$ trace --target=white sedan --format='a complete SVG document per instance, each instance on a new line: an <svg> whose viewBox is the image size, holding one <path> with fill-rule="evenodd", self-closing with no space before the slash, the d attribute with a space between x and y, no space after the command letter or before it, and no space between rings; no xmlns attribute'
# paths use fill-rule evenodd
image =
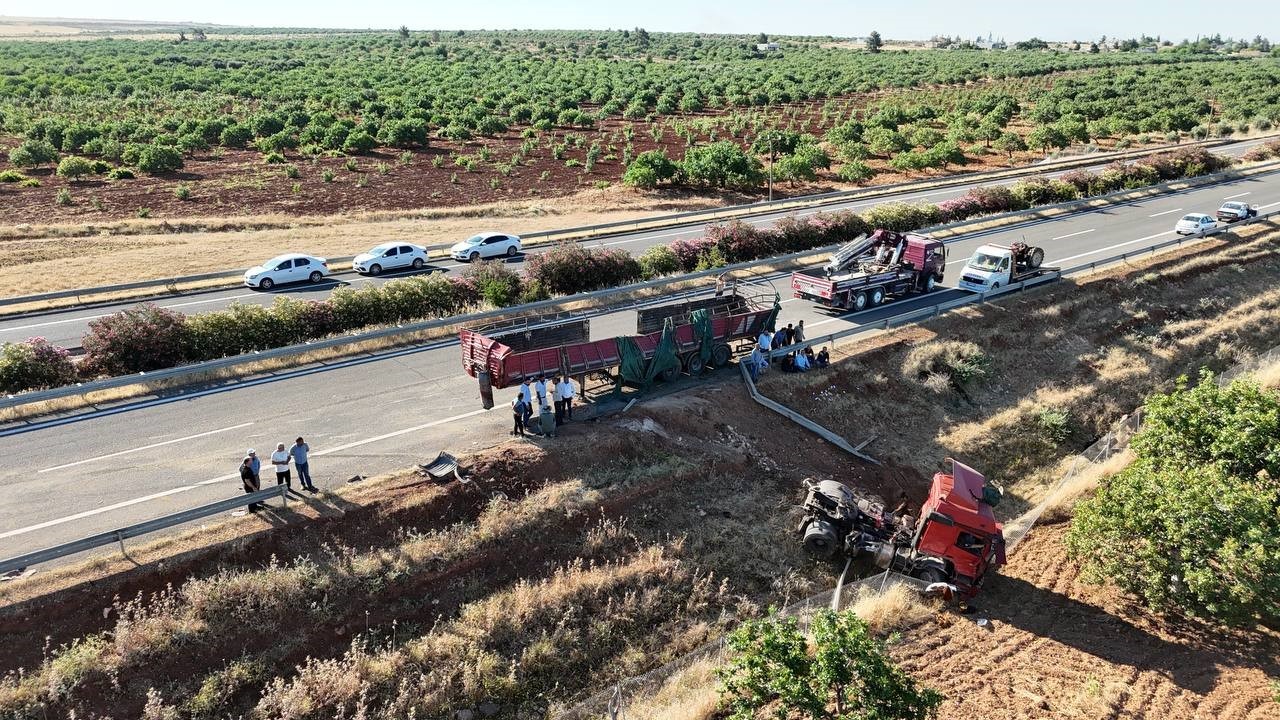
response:
<svg viewBox="0 0 1280 720"><path fill-rule="evenodd" d="M385 271L407 269L421 270L429 260L425 247L411 244L384 243L356 256L353 260L353 270L375 276Z"/></svg>
<svg viewBox="0 0 1280 720"><path fill-rule="evenodd" d="M450 249L451 255L454 259L472 262L480 259L494 257L512 257L521 251L521 242L518 236L502 233L488 232L478 234L454 245Z"/></svg>
<svg viewBox="0 0 1280 720"><path fill-rule="evenodd" d="M244 282L247 287L269 290L278 285L301 282L318 283L331 273L324 258L295 253L290 253L277 256L245 271Z"/></svg>
<svg viewBox="0 0 1280 720"><path fill-rule="evenodd" d="M1216 221L1212 216L1201 213L1191 213L1181 218L1175 226L1175 232L1180 235L1197 233L1212 229L1216 227Z"/></svg>

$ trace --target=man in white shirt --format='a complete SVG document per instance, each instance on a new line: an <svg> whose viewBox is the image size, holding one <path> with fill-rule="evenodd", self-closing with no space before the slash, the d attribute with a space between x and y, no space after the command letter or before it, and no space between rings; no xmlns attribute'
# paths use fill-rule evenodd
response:
<svg viewBox="0 0 1280 720"><path fill-rule="evenodd" d="M534 391L537 397L539 407L546 405L547 395L547 381L546 377L539 377L534 384Z"/></svg>
<svg viewBox="0 0 1280 720"><path fill-rule="evenodd" d="M271 460L274 466L276 472L278 485L285 484L291 491L291 486L290 463L292 459L290 453L287 451L284 443L278 443L276 450L271 456Z"/></svg>
<svg viewBox="0 0 1280 720"><path fill-rule="evenodd" d="M572 409L575 396L575 391L571 379L566 375L560 385L560 389L563 400L564 414L568 420L572 420Z"/></svg>
<svg viewBox="0 0 1280 720"><path fill-rule="evenodd" d="M563 385L561 376L555 376L552 380L551 388L550 389L553 396L554 406L554 420L557 426L563 424L565 420L565 415Z"/></svg>

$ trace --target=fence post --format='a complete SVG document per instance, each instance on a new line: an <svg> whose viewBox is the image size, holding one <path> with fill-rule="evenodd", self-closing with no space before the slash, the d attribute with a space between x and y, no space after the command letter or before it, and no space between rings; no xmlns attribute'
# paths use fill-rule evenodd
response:
<svg viewBox="0 0 1280 720"><path fill-rule="evenodd" d="M120 530L115 531L116 538L119 544L120 550L122 555L127 559L127 553L123 541L123 536Z"/></svg>
<svg viewBox="0 0 1280 720"><path fill-rule="evenodd" d="M607 710L611 720L617 720L620 716L622 708L622 699L620 683L615 683L613 694L608 703Z"/></svg>
<svg viewBox="0 0 1280 720"><path fill-rule="evenodd" d="M284 484L277 484L280 490L280 494L282 502L282 508L287 510L287 504L288 486Z"/></svg>

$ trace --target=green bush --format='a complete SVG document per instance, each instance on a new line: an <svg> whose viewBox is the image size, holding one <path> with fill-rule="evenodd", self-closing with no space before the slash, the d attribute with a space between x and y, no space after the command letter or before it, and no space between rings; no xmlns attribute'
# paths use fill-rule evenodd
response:
<svg viewBox="0 0 1280 720"><path fill-rule="evenodd" d="M60 188L55 199L55 203L60 206L69 206L73 204L73 199L70 190L66 188Z"/></svg>
<svg viewBox="0 0 1280 720"><path fill-rule="evenodd" d="M287 162L286 158L283 154L273 151L263 155L262 160L262 164L283 164Z"/></svg>
<svg viewBox="0 0 1280 720"><path fill-rule="evenodd" d="M1241 379L1223 387L1205 370L1194 387L1182 378L1171 393L1154 395L1146 404L1143 427L1130 444L1137 459L1128 468L1102 482L1095 496L1079 503L1066 543L1071 556L1080 561L1086 579L1111 582L1141 598L1155 610L1213 617L1230 623L1276 623L1280 618L1280 524L1280 394Z"/></svg>
<svg viewBox="0 0 1280 720"><path fill-rule="evenodd" d="M1040 432L1045 439L1054 444L1059 444L1065 441L1070 435L1070 416L1068 412L1060 408L1044 408L1037 414L1037 425Z"/></svg>
<svg viewBox="0 0 1280 720"><path fill-rule="evenodd" d="M934 340L917 345L908 353L903 365L903 377L910 381L926 384L932 377L942 376L948 379L951 387L961 391L987 375L990 362L988 357L978 345L969 341L944 341Z"/></svg>
<svg viewBox="0 0 1280 720"><path fill-rule="evenodd" d="M654 187L660 183L671 180L676 177L680 167L667 157L665 150L651 150L642 153L635 158L627 168L622 178L623 183L633 187L648 188Z"/></svg>
<svg viewBox="0 0 1280 720"><path fill-rule="evenodd" d="M484 301L490 305L497 308L513 305L519 299L521 292L521 278L517 272L509 268L503 260L491 260L469 264L463 273L463 277L476 287Z"/></svg>
<svg viewBox="0 0 1280 720"><path fill-rule="evenodd" d="M25 391L57 387L75 382L77 378L76 370L66 350L51 344L43 338L36 337L17 343L4 343L0 348L0 392L11 394Z"/></svg>
<svg viewBox="0 0 1280 720"><path fill-rule="evenodd" d="M180 184L174 188L174 194L175 198L185 201L191 199L191 190L189 186L185 184Z"/></svg>
<svg viewBox="0 0 1280 720"><path fill-rule="evenodd" d="M342 145L342 151L349 154L366 154L374 149L377 144L376 140L367 132L363 130L355 130L348 135Z"/></svg>
<svg viewBox="0 0 1280 720"><path fill-rule="evenodd" d="M57 175L73 182L94 173L94 163L87 159L79 156L66 156L60 161L56 170Z"/></svg>
<svg viewBox="0 0 1280 720"><path fill-rule="evenodd" d="M0 182L9 183L15 183L23 181L27 179L27 176L15 170L10 169L8 170L0 171Z"/></svg>
<svg viewBox="0 0 1280 720"><path fill-rule="evenodd" d="M918 687L912 677L891 662L882 644L871 634L867 625L855 613L821 610L811 622L812 643L793 618L782 619L772 615L762 619L748 620L728 636L729 660L719 672L721 702L731 720L753 720L768 713L779 718L806 717L815 720L922 720L933 717L944 698L937 691Z"/></svg>
<svg viewBox="0 0 1280 720"><path fill-rule="evenodd" d="M844 163L837 172L837 177L843 181L857 183L863 183L875 176L875 171L872 167L865 163L857 160L851 160Z"/></svg>
<svg viewBox="0 0 1280 720"><path fill-rule="evenodd" d="M721 188L748 188L758 186L764 178L758 159L749 155L735 143L728 141L722 141L709 145L690 148L681 162L681 167L690 182Z"/></svg>
<svg viewBox="0 0 1280 720"><path fill-rule="evenodd" d="M175 148L156 144L144 146L139 155L137 161L137 166L140 171L153 175L172 172L182 168L184 164L181 152Z"/></svg>
<svg viewBox="0 0 1280 720"><path fill-rule="evenodd" d="M107 177L110 180L119 180L134 179L135 175L129 168L117 168L112 169L108 172Z"/></svg>
<svg viewBox="0 0 1280 720"><path fill-rule="evenodd" d="M58 161L59 155L57 150L49 141L27 139L9 152L9 162L18 167L34 167Z"/></svg>
<svg viewBox="0 0 1280 720"><path fill-rule="evenodd" d="M651 279L673 274L680 270L679 260L673 251L668 246L662 245L655 245L647 249L638 259L641 269L642 278Z"/></svg>
<svg viewBox="0 0 1280 720"><path fill-rule="evenodd" d="M19 182L19 187L40 187L41 185L40 181L34 178L27 178Z"/></svg>

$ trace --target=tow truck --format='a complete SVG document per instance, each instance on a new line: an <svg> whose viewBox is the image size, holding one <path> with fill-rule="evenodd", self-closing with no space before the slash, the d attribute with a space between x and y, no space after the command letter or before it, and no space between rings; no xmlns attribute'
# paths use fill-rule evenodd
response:
<svg viewBox="0 0 1280 720"><path fill-rule="evenodd" d="M963 269L958 285L960 289L978 293L992 291L1049 272L1058 271L1058 267L1043 267L1044 249L1019 242L1008 245L987 244L979 247Z"/></svg>
<svg viewBox="0 0 1280 720"><path fill-rule="evenodd" d="M878 305L909 294L931 292L943 279L947 253L943 242L924 235L878 229L869 235L860 235L835 252L819 274L809 271L793 272L791 284L794 297L834 308L857 311Z"/></svg>

